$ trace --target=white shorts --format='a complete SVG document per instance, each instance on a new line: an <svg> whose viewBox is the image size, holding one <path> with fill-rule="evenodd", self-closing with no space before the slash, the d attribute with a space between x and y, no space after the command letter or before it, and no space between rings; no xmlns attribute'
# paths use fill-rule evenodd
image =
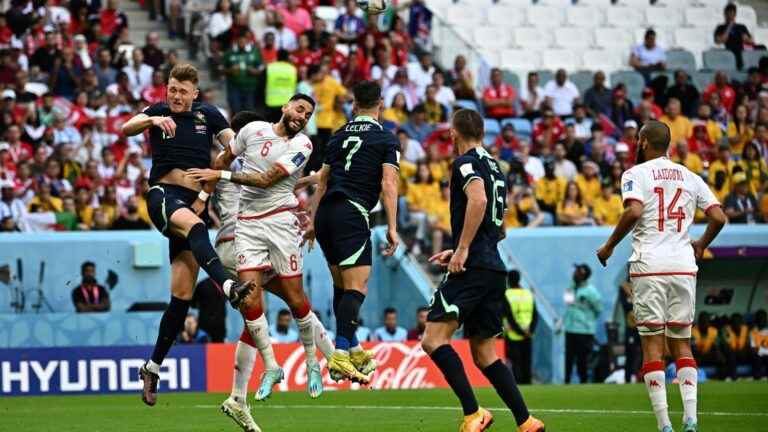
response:
<svg viewBox="0 0 768 432"><path fill-rule="evenodd" d="M633 289L633 309L639 333L643 336L664 334L668 337L675 338L691 338L691 326L693 322L696 297L696 272L652 272L644 263L634 262L630 264L630 276Z"/></svg>
<svg viewBox="0 0 768 432"><path fill-rule="evenodd" d="M236 268L238 272L273 269L276 274L283 278L301 276L303 262L300 248L301 234L297 217L291 211L284 211L263 218L253 219L238 219L236 224L234 245L237 256L237 263Z"/></svg>
<svg viewBox="0 0 768 432"><path fill-rule="evenodd" d="M234 240L229 240L218 243L215 248L220 261L226 270L233 274L237 274L236 263L236 256L234 246Z"/></svg>

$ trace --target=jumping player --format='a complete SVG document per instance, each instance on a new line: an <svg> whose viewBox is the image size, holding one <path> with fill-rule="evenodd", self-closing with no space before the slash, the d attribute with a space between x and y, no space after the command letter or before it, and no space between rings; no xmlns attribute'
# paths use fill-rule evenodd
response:
<svg viewBox="0 0 768 432"><path fill-rule="evenodd" d="M495 346L496 338L502 331L502 317L505 304L506 270L496 245L504 236L503 220L505 212L506 186L505 177L494 158L483 148L484 124L482 117L474 110L461 109L454 113L450 132L458 157L453 161L450 188L450 211L452 232L455 233L453 248L434 255L430 261L447 267L448 276L435 293L430 305L422 346L442 372L446 380L461 402L464 414L460 432L479 432L488 429L494 420L489 411L479 406L458 355L451 345L451 337L463 323L465 336L469 338L474 362L492 384L501 398L513 413L520 432L538 432L544 430L544 423L530 415L510 369L498 358Z"/></svg>
<svg viewBox="0 0 768 432"><path fill-rule="evenodd" d="M123 124L122 131L128 137L149 130L153 162L149 181L150 189L147 195L149 213L155 227L168 238L171 267L171 301L161 320L157 341L150 360L140 369L140 377L144 381L142 399L148 405L153 406L156 402L160 366L184 324L192 297L198 272L201 267L223 291L233 307L237 307L251 289L250 283L240 284L226 272L210 242L208 234L206 204L208 195L199 184L186 177L184 170L192 168L208 168L211 164L210 150L215 139L225 145L235 135L216 107L202 103L192 103L198 94L198 72L192 65L181 64L174 67L170 74L165 102L152 105Z"/></svg>
<svg viewBox="0 0 768 432"><path fill-rule="evenodd" d="M629 262L634 301L634 313L641 338L644 362L642 370L659 431L672 432L666 396L664 354L666 345L676 361L679 386L684 408L683 427L684 432L697 432L697 366L692 354L690 338L694 313L697 266L696 261L728 221L716 198L704 181L682 165L671 162L667 157L670 135L669 127L659 121L648 121L639 132L638 148L645 156L647 161L628 170L621 176L622 192L625 210L608 241L597 252L597 257L604 266L618 243L632 230L632 253ZM691 241L689 231L697 208L703 209L708 219L706 231L699 240Z"/></svg>
<svg viewBox="0 0 768 432"><path fill-rule="evenodd" d="M264 272L273 268L280 281L280 292L297 321L301 340L305 348L309 379L309 393L314 398L322 394L322 378L319 365L315 356L314 327L317 320L303 291L302 282L302 259L300 247L301 237L299 221L292 211L299 206L293 189L313 149L309 138L300 132L314 112L314 101L306 95L296 94L282 109L283 114L279 123L251 122L242 128L233 142L217 157L216 167L229 167L237 156L242 155L243 167L239 172L204 169L189 170L190 177L199 181L216 181L220 179L242 185L234 240L238 270L241 280L250 281L258 288L248 297L244 311L246 325L253 340L261 351L265 362L265 370L260 388L256 395L257 400L263 400L271 395L272 387L283 379L284 373L275 360L271 349L266 318L263 313L261 289L264 285Z"/></svg>
<svg viewBox="0 0 768 432"><path fill-rule="evenodd" d="M391 256L400 242L396 229L397 193L399 162L399 144L395 136L386 130L377 122L383 105L380 86L373 81L364 81L355 86L353 107L356 117L340 129L329 142L324 163L317 176L318 180L316 193L312 197L309 210L311 222L304 235L306 240L313 241L316 235L330 268L334 285L334 311L337 321L336 350L328 364L331 377L338 380L345 378L367 384L376 366L371 352L362 349L355 337L360 309L367 293L367 284L371 270L372 250L370 239L369 213L379 200L380 194L387 219L387 246L383 255Z"/></svg>

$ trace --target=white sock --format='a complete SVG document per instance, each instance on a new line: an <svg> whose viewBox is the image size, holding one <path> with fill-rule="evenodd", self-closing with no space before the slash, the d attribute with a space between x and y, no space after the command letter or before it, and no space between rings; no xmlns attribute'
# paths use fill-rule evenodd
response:
<svg viewBox="0 0 768 432"><path fill-rule="evenodd" d="M241 404L245 404L247 397L248 383L252 373L257 353L257 349L254 347L239 340L236 347L233 381L233 385L231 393L231 397Z"/></svg>
<svg viewBox="0 0 768 432"><path fill-rule="evenodd" d="M307 365L313 365L317 364L316 352L316 348L314 340L314 313L310 311L305 317L296 320L299 331L299 337L305 351Z"/></svg>
<svg viewBox="0 0 768 432"><path fill-rule="evenodd" d="M657 421L657 426L659 430L666 426L671 426L668 411L667 399L665 381L665 374L663 370L656 370L644 374L644 380L651 402L652 408L655 414Z"/></svg>
<svg viewBox="0 0 768 432"><path fill-rule="evenodd" d="M230 296L230 294L232 286L235 282L232 280L228 279L223 283L222 287L223 291L228 299Z"/></svg>
<svg viewBox="0 0 768 432"><path fill-rule="evenodd" d="M349 349L350 352L359 352L363 350L361 345L358 343L359 344L355 346L351 346Z"/></svg>
<svg viewBox="0 0 768 432"><path fill-rule="evenodd" d="M262 314L260 317L253 321L246 320L246 326L255 344L261 355L264 362L265 369L278 369L279 365L276 361L269 335L268 323L266 317Z"/></svg>
<svg viewBox="0 0 768 432"><path fill-rule="evenodd" d="M332 356L334 349L333 343L328 336L327 332L321 321L317 317L314 313L312 313L314 332L314 341L316 346L318 347L325 358L328 359Z"/></svg>
<svg viewBox="0 0 768 432"><path fill-rule="evenodd" d="M697 422L697 381L698 375L696 367L687 366L677 369L677 376L684 409L683 422L690 418L695 422Z"/></svg>
<svg viewBox="0 0 768 432"><path fill-rule="evenodd" d="M146 369L155 374L159 374L160 370L160 365L156 363L150 359L146 364Z"/></svg>

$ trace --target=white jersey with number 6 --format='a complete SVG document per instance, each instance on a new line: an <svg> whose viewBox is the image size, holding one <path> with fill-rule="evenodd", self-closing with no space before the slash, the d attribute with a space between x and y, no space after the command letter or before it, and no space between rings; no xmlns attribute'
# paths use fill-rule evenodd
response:
<svg viewBox="0 0 768 432"><path fill-rule="evenodd" d="M634 200L643 204L643 212L632 233L632 254L628 262L639 264L653 274L697 273L697 268L689 233L697 207L705 211L719 204L716 198L704 181L697 175L681 165L674 163L665 157L660 157L635 166L624 173L621 180L623 201Z"/></svg>

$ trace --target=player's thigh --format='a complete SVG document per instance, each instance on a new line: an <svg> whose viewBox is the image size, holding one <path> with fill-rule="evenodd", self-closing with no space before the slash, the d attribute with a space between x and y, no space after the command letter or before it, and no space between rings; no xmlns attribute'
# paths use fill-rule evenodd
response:
<svg viewBox="0 0 768 432"><path fill-rule="evenodd" d="M371 271L371 265L357 265L355 266L340 267L340 274L343 286L345 290L355 290L367 295L367 286Z"/></svg>
<svg viewBox="0 0 768 432"><path fill-rule="evenodd" d="M470 310L468 306L464 323L464 333L465 337L484 339L493 338L501 334L503 330L502 317L504 313L504 308L508 306L504 293L506 286L506 275L501 272L486 270L476 270L473 277L474 289L478 296L471 298L477 305Z"/></svg>
<svg viewBox="0 0 768 432"><path fill-rule="evenodd" d="M442 321L428 321L425 326L425 329L421 344L425 352L430 354L442 345L450 344L452 338L459 326L459 322L455 319L449 318Z"/></svg>
<svg viewBox="0 0 768 432"><path fill-rule="evenodd" d="M692 276L666 276L667 290L668 294L667 305L666 336L670 338L679 339L689 339L691 336L691 328L694 318L695 310L695 299L696 277Z"/></svg>
<svg viewBox="0 0 768 432"><path fill-rule="evenodd" d="M174 235L183 237L187 237L192 227L200 223L204 223L202 219L189 208L183 207L175 210L170 216L169 232Z"/></svg>
<svg viewBox="0 0 768 432"><path fill-rule="evenodd" d="M497 339L492 337L490 338L476 336L469 339L471 351L474 363L478 368L483 369L496 362L499 358L496 349L496 343Z"/></svg>
<svg viewBox="0 0 768 432"><path fill-rule="evenodd" d="M475 270L471 269L461 273L449 275L439 286L435 292L430 302L427 318L427 322L442 322L451 320L455 321L460 325L464 323L467 317L471 315L477 305L483 298L485 292Z"/></svg>
<svg viewBox="0 0 768 432"><path fill-rule="evenodd" d="M234 244L234 240L231 240L218 243L215 248L216 252L219 257L220 261L224 267L227 271L233 274L237 274L237 261Z"/></svg>
<svg viewBox="0 0 768 432"><path fill-rule="evenodd" d="M666 319L667 295L664 282L659 277L649 276L633 277L631 281L633 289L633 310L637 323L637 327L638 331L641 336L647 336L663 334L666 324Z"/></svg>
<svg viewBox="0 0 768 432"><path fill-rule="evenodd" d="M330 255L329 264L338 265L343 268L357 266L370 266L372 261L372 253L371 236L366 209L348 200L337 200L328 205L326 213L323 217L318 216L326 233L319 234L318 240L324 252L328 250L332 251Z"/></svg>
<svg viewBox="0 0 768 432"><path fill-rule="evenodd" d="M259 221L261 226L261 237L267 245L270 264L277 275L282 278L293 278L302 276L303 266L303 261L300 244L301 237L298 219L292 212L284 212Z"/></svg>
<svg viewBox="0 0 768 432"><path fill-rule="evenodd" d="M263 231L258 220L238 220L235 230L235 250L237 262L236 268L239 275L244 272L264 271L271 268L271 263L269 260L269 244L265 240Z"/></svg>
<svg viewBox="0 0 768 432"><path fill-rule="evenodd" d="M185 300L189 300L193 297L194 289L198 277L199 266L190 250L180 251L171 264L171 273L172 277L171 284L171 291L173 296Z"/></svg>

